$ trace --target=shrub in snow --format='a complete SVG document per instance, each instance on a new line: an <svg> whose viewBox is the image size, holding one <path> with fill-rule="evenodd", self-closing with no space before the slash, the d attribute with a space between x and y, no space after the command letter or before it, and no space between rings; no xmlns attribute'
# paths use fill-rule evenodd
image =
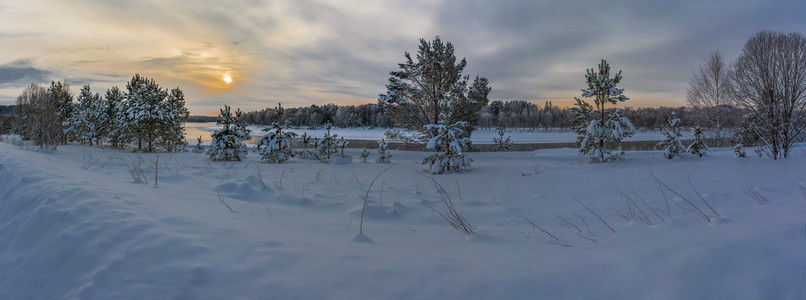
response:
<svg viewBox="0 0 806 300"><path fill-rule="evenodd" d="M217 124L223 125L223 128L217 130L211 134L212 140L210 147L206 153L211 159L220 161L223 160L242 160L247 154L247 148L243 141L252 138L249 134L251 131L241 121L242 112L238 109L233 117L229 106L225 105L225 107L221 109Z"/></svg>
<svg viewBox="0 0 806 300"><path fill-rule="evenodd" d="M193 150L194 153L202 153L204 152L204 148L202 144L202 138L200 135L197 139L197 143Z"/></svg>
<svg viewBox="0 0 806 300"><path fill-rule="evenodd" d="M451 101L442 101L443 110L440 116L438 124L430 124L425 126L432 137L426 146L427 149L438 151L438 153L426 157L421 164L429 164L432 174L441 174L447 171L459 171L465 168L470 168L472 160L462 152L465 148L470 138L463 136L464 129L467 125L465 121L451 122L452 118L452 114L450 109Z"/></svg>
<svg viewBox="0 0 806 300"><path fill-rule="evenodd" d="M376 158L376 162L379 163L388 163L391 161L391 157L392 157L391 153L387 151L388 147L388 143L383 139L380 141L378 141L378 157Z"/></svg>
<svg viewBox="0 0 806 300"><path fill-rule="evenodd" d="M272 127L263 130L267 132L257 143L257 151L260 153L263 160L272 163L282 163L294 156L293 148L291 150L291 139L297 136L295 132L284 132L283 129L289 126L283 121L284 110L279 103L276 112L278 120L272 124Z"/></svg>
<svg viewBox="0 0 806 300"><path fill-rule="evenodd" d="M331 130L333 126L332 123L329 122L324 125L327 131L325 135L322 139L318 141L317 146L315 153L316 158L323 162L330 162L331 156L337 152L336 147L336 139L337 135L331 134Z"/></svg>
<svg viewBox="0 0 806 300"><path fill-rule="evenodd" d="M664 140L658 143L657 146L664 148L664 156L668 159L681 156L686 152L682 143L679 125L681 120L677 117L673 111L671 115L668 119L667 124L663 128L663 133L665 136Z"/></svg>
<svg viewBox="0 0 806 300"><path fill-rule="evenodd" d="M738 157L746 157L746 154L741 143L734 145L734 152L737 158Z"/></svg>
<svg viewBox="0 0 806 300"><path fill-rule="evenodd" d="M588 88L583 90L582 98L594 98L595 108L586 102L575 97L576 102L571 110L575 117L572 127L578 135L577 143L580 147L580 153L592 155L594 160L601 162L618 159L624 152L613 154L612 151L617 149L623 139L632 136L636 130L630 120L622 115L619 109L605 109L606 104L615 104L629 100L623 93L624 89L619 89L615 86L622 80L621 70L611 79L610 74L610 65L603 59L599 65L598 72L593 69L587 70L586 77Z"/></svg>
<svg viewBox="0 0 806 300"><path fill-rule="evenodd" d="M695 126L693 129L694 138L694 142L687 147L687 152L697 156L701 157L706 154L707 154L708 148L704 141L703 134L703 130L699 126Z"/></svg>
<svg viewBox="0 0 806 300"><path fill-rule="evenodd" d="M316 142L312 139L312 137L307 135L307 132L303 133L298 139L299 143L301 144L303 148L296 151L296 157L303 158L310 158L314 157L314 152L308 148L309 145Z"/></svg>
<svg viewBox="0 0 806 300"><path fill-rule="evenodd" d="M363 160L363 162L366 162L367 159L370 154L370 152L365 148L367 147L363 147L362 150L361 154L360 154Z"/></svg>
<svg viewBox="0 0 806 300"><path fill-rule="evenodd" d="M511 141L511 139L508 135L504 140L505 128L503 127L499 127L498 130L499 138L493 138L494 145L493 146L493 151L511 151L514 145Z"/></svg>

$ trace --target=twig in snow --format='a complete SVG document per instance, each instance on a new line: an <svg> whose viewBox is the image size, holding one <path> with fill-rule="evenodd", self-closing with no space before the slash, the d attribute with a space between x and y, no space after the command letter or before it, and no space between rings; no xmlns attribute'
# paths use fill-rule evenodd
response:
<svg viewBox="0 0 806 300"><path fill-rule="evenodd" d="M224 200L224 198L222 194L220 193L218 193L218 197L221 203L225 205L230 211L234 213L234 211Z"/></svg>
<svg viewBox="0 0 806 300"><path fill-rule="evenodd" d="M591 209L586 206L579 200L575 197L572 197L573 199L585 209L594 215L607 227L614 233L616 233L616 232L602 217Z"/></svg>
<svg viewBox="0 0 806 300"><path fill-rule="evenodd" d="M531 221L527 218L523 216L517 216L523 219L534 227L538 229L547 235L552 239L557 240L555 241L560 241L560 239L554 235L537 225Z"/></svg>
<svg viewBox="0 0 806 300"><path fill-rule="evenodd" d="M363 235L363 219L365 211L369 201L369 193L375 181L384 173L388 171L393 168L396 164L396 163L388 167L378 172L378 173L371 181L367 189L363 198L362 209L360 217L360 220L359 235Z"/></svg>

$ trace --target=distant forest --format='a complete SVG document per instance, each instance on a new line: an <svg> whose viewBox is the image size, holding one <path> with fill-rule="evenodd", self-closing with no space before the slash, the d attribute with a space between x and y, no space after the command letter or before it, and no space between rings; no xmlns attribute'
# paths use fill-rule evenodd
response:
<svg viewBox="0 0 806 300"><path fill-rule="evenodd" d="M570 128L573 116L568 108L561 108L548 101L542 106L524 100L502 101L495 100L481 110L478 127L485 128L494 128L499 127L533 129L564 128ZM292 127L321 127L324 123L330 122L339 127L378 127L385 128L394 127L394 122L384 113L384 109L376 104L341 106L333 104L322 105L324 106L312 105L308 107L285 108L285 118ZM695 108L682 106L677 107L635 108L628 107L623 109L622 114L630 119L638 129L650 129L661 128L673 111L681 120L681 126L688 127L707 124L703 122L704 110ZM267 108L262 110L246 112L243 116L245 122L249 124L262 125L269 125L276 121L277 117L274 108ZM745 111L734 107L725 107L727 122L726 127L740 127Z"/></svg>
<svg viewBox="0 0 806 300"><path fill-rule="evenodd" d="M572 114L568 108L561 108L548 101L541 106L524 100L502 101L495 100L482 109L479 121L479 128L494 128L499 127L533 129L562 128L571 128ZM384 113L384 109L376 104L372 104L341 106L332 104L293 108L285 108L285 115L290 125L296 127L321 127L328 121L339 127L376 127L387 128L394 127L394 122ZM638 129L653 129L661 127L672 112L676 112L685 128L708 123L702 121L704 114L703 110L690 107L675 107L635 108L628 107L623 109L623 115L629 118ZM269 125L278 120L274 108L268 108L260 110L245 112L243 118L246 123L257 125ZM727 127L741 127L742 116L746 113L743 109L726 106ZM215 122L218 117L210 116L190 116L188 122ZM0 105L0 115L14 114L16 105Z"/></svg>

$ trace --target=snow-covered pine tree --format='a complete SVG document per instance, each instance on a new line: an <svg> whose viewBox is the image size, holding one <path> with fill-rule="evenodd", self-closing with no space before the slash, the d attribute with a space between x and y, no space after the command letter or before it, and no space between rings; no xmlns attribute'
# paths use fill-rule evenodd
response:
<svg viewBox="0 0 806 300"><path fill-rule="evenodd" d="M694 141L687 147L687 152L697 156L701 157L706 154L708 150L708 146L704 143L703 130L699 126L695 126L693 129Z"/></svg>
<svg viewBox="0 0 806 300"><path fill-rule="evenodd" d="M267 128L262 131L268 132L257 142L257 150L261 155L262 159L270 163L283 163L294 156L294 152L291 148L291 139L297 136L295 132L284 132L283 129L288 127L287 123L284 119L284 110L280 103L275 110L278 120L272 124L272 128Z"/></svg>
<svg viewBox="0 0 806 300"><path fill-rule="evenodd" d="M679 125L680 125L680 119L676 117L675 112L672 112L671 116L668 118L667 123L663 128L663 133L665 136L664 140L658 143L657 146L664 148L664 157L670 159L681 156L686 152L682 143Z"/></svg>
<svg viewBox="0 0 806 300"><path fill-rule="evenodd" d="M386 94L379 95L378 104L385 109L386 114L395 121L397 126L421 132L425 138L430 138L428 131L424 130L426 125L438 123L441 110L441 102L449 98L456 104L451 107L454 121L465 121L464 134L468 138L477 125L481 109L489 102L488 96L491 90L487 78L477 76L471 81L470 76L461 74L468 63L464 58L458 61L454 53L454 47L452 43L442 41L438 36L431 42L421 39L418 51L413 59L408 52L404 52L405 62L398 64L400 71L391 71Z"/></svg>
<svg viewBox="0 0 806 300"><path fill-rule="evenodd" d="M514 146L513 142L511 142L511 140L510 136L507 136L505 140L504 137L505 133L505 129L503 126L498 128L498 130L499 138L493 138L493 151L512 151L512 147Z"/></svg>
<svg viewBox="0 0 806 300"><path fill-rule="evenodd" d="M73 114L73 109L75 105L73 102L73 96L70 90L70 86L66 81L63 83L59 81L52 81L47 90L48 95L57 103L58 109L59 120L58 124L64 124ZM62 125L60 137L61 143L67 143L69 139L68 135L64 134L64 128Z"/></svg>
<svg viewBox="0 0 806 300"><path fill-rule="evenodd" d="M298 139L299 143L301 144L303 148L298 150L297 151L296 156L300 158L309 158L314 157L314 152L307 148L313 141L312 137L307 135L307 132L304 132Z"/></svg>
<svg viewBox="0 0 806 300"><path fill-rule="evenodd" d="M112 87L111 89L107 90L104 101L105 111L104 123L103 124L105 135L109 140L113 147L117 148L129 141L127 131L126 133L127 114L125 114L126 108L126 102L124 102L124 95L118 87Z"/></svg>
<svg viewBox="0 0 806 300"><path fill-rule="evenodd" d="M83 85L76 99L78 103L73 106L72 111L72 116L63 123L66 134L75 138L82 143L87 143L92 147L94 139L98 143L100 143L101 131L104 115L104 109L102 100L98 93L93 94L89 85Z"/></svg>
<svg viewBox="0 0 806 300"><path fill-rule="evenodd" d="M344 149L349 145L349 141L344 139L344 137L340 137L339 140L336 141L336 145L339 149L340 156L342 157L346 157L346 155L344 153Z"/></svg>
<svg viewBox="0 0 806 300"><path fill-rule="evenodd" d="M437 124L430 124L425 127L430 133L431 138L425 148L438 152L425 158L421 164L430 164L430 169L432 174L441 174L447 171L457 171L470 168L472 160L461 152L466 148L469 138L463 135L464 129L467 125L465 121L452 122L451 100L443 100L441 104L442 110Z"/></svg>
<svg viewBox="0 0 806 300"><path fill-rule="evenodd" d="M316 158L323 162L329 162L332 155L337 152L335 144L336 138L339 136L335 134L331 134L331 130L333 127L332 123L328 122L324 125L327 131L323 139L319 140L315 154Z"/></svg>
<svg viewBox="0 0 806 300"><path fill-rule="evenodd" d="M243 141L251 139L250 131L241 121L242 112L238 109L233 117L229 106L225 105L224 109L221 109L217 124L224 126L211 134L212 139L210 147L206 153L211 159L219 161L242 160L247 154L247 148Z"/></svg>
<svg viewBox="0 0 806 300"><path fill-rule="evenodd" d="M388 147L388 143L383 139L380 141L378 141L378 157L376 158L376 162L379 163L387 163L391 162L391 153L387 151Z"/></svg>
<svg viewBox="0 0 806 300"><path fill-rule="evenodd" d="M127 110L128 132L138 141L138 151L143 151L143 143L147 145L146 151L153 152L155 142L164 135L165 123L171 120L171 112L167 110L163 102L168 96L168 92L162 88L152 79L136 74L127 84L127 93L125 94L127 103Z"/></svg>
<svg viewBox="0 0 806 300"><path fill-rule="evenodd" d="M161 103L162 108L165 112L165 118L161 124L161 134L158 140L159 144L168 151L183 151L187 143L184 135L185 129L184 125L189 116L189 112L185 105L184 93L178 87L171 90L166 100Z"/></svg>
<svg viewBox="0 0 806 300"><path fill-rule="evenodd" d="M742 157L740 158L746 157L746 153L744 149L743 150L743 145L740 143L739 143L734 146L734 152L737 158L738 157Z"/></svg>
<svg viewBox="0 0 806 300"><path fill-rule="evenodd" d="M606 109L606 104L615 104L629 100L623 93L624 89L620 89L616 87L622 78L621 71L611 78L609 65L603 58L598 66L598 70L588 69L586 73L588 88L582 90L582 98L594 98L595 108L586 102L575 97L576 102L571 110L575 117L572 128L578 133L577 143L580 147L580 153L592 155L594 160L601 162L618 159L624 152L613 154L612 151L617 149L624 138L632 136L636 130L628 118L621 115L620 109Z"/></svg>

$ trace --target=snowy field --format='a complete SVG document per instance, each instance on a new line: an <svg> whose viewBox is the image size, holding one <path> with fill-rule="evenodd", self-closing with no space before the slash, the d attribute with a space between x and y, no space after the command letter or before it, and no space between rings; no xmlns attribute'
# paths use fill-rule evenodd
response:
<svg viewBox="0 0 806 300"><path fill-rule="evenodd" d="M393 151L393 164L364 163L355 158L351 164L329 164L297 159L281 165L262 164L252 152L245 162L210 162L203 154L141 154L79 146L62 146L53 154L36 153L0 142L0 299L497 299L806 299L806 200L801 186L806 186L806 148L796 148L788 160L735 158L731 149L715 149L709 157L666 160L659 151L628 152L624 161L594 165L571 149L553 149L530 152L473 153L474 166L469 172L437 176L435 185L419 163L428 153ZM445 214L440 186L476 233L469 237L455 230L427 205ZM364 214L362 236L358 235L365 194L369 203ZM667 189L648 179L651 171ZM356 149L347 152L358 158Z"/></svg>
<svg viewBox="0 0 806 300"><path fill-rule="evenodd" d="M576 141L577 135L572 131L565 129L552 129L548 131L540 130L507 129L505 137L509 135L514 143L572 143ZM346 139L357 140L380 140L385 137L384 133L390 129L384 128L333 128L330 132ZM202 136L202 140L209 144L211 139L210 134L220 127L213 123L186 123L187 136L191 145L195 145L195 140L198 136ZM471 140L477 144L491 144L494 138L499 138L497 129L479 129L472 133ZM624 141L632 141L663 140L663 134L659 131L639 131ZM290 130L300 135L306 133L312 136L321 138L326 134L326 129L316 129L299 128ZM259 138L265 134L263 126L249 126L253 136ZM690 138L689 132L684 132L684 138ZM249 143L254 144L257 139L253 138Z"/></svg>

